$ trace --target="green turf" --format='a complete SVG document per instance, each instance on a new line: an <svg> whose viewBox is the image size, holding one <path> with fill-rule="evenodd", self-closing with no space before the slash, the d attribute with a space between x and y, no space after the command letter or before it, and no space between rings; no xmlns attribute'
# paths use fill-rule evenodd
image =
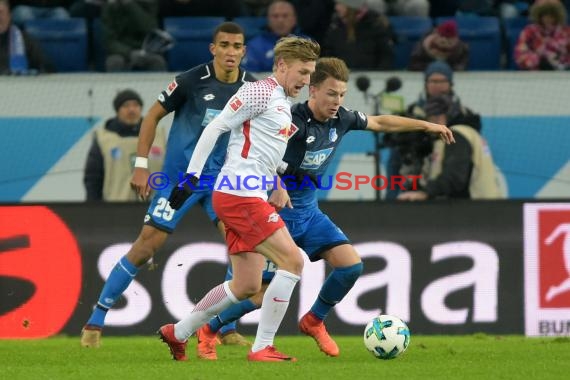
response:
<svg viewBox="0 0 570 380"><path fill-rule="evenodd" d="M364 348L361 337L336 337L342 353L339 358L328 358L318 351L313 341L306 337L277 337L276 344L281 351L298 356L298 363L248 363L245 358L248 349L241 347L218 346L218 361L202 361L194 357L195 339L191 340L188 349L191 358L189 362L175 362L171 360L166 346L155 337L105 337L101 349L86 349L79 347L79 337L59 337L42 340L0 340L0 379L98 379L102 380L151 379L171 379L175 380L198 379L345 379L349 380L372 379L464 379L570 379L570 338L526 338L518 336L491 336L478 334L469 336L413 336L408 350L399 358L387 361L375 359Z"/></svg>

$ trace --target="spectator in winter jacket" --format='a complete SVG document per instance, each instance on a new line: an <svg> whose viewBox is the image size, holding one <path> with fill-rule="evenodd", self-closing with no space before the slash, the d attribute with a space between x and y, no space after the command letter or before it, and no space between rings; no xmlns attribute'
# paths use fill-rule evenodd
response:
<svg viewBox="0 0 570 380"><path fill-rule="evenodd" d="M242 62L242 66L247 70L254 72L273 72L274 55L273 49L276 42L282 37L292 34L300 35L297 25L297 20L295 10L292 4L287 1L278 0L271 3L268 8L267 17L267 24L265 31L254 37L249 41L246 42L247 47L245 56Z"/></svg>
<svg viewBox="0 0 570 380"><path fill-rule="evenodd" d="M0 0L0 75L15 75L34 74L55 71L52 65L44 56L38 43L23 30L12 22L9 0Z"/></svg>
<svg viewBox="0 0 570 380"><path fill-rule="evenodd" d="M409 65L409 70L418 71L424 71L431 62L438 60L445 61L455 71L462 71L466 69L469 59L469 46L459 38L457 24L455 20L450 20L441 24L419 41L412 52Z"/></svg>
<svg viewBox="0 0 570 380"><path fill-rule="evenodd" d="M107 55L105 66L107 72L126 71L166 71L167 67L165 58L160 54L143 51L143 43L145 39L158 25L158 0L112 0L103 5L102 12L102 25L105 49Z"/></svg>
<svg viewBox="0 0 570 380"><path fill-rule="evenodd" d="M366 0L336 0L335 13L325 39L323 49L323 56L333 56L343 59L351 70L391 70L393 63L393 43L391 30L387 18L368 8Z"/></svg>
<svg viewBox="0 0 570 380"><path fill-rule="evenodd" d="M564 5L558 0L537 0L532 6L530 12L532 23L528 25L522 30L515 48L514 54L516 63L519 68L525 70L566 70L570 68L570 27L566 25L566 11Z"/></svg>

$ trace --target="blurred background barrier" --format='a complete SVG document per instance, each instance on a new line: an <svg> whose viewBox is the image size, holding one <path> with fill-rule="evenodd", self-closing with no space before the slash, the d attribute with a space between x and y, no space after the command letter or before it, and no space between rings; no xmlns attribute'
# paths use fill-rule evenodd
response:
<svg viewBox="0 0 570 380"><path fill-rule="evenodd" d="M380 312L396 315L407 321L414 334L461 334L472 333L546 335L570 335L570 289L564 285L570 275L566 270L570 237L570 203L524 203L520 201L456 201L423 203L323 202L322 208L349 236L364 262L364 274L344 300L336 307L327 320L328 329L335 335L360 335L365 324ZM138 233L146 208L141 204L88 204L66 203L47 206L29 205L0 206L0 338L39 338L61 333L77 336L99 294L103 281L119 257L123 256ZM161 324L180 319L189 313L200 295L223 278L226 268L226 248L217 232L202 212L195 210L182 223L153 261L145 266L107 317L106 335L152 335ZM298 334L296 321L309 309L328 271L322 262L306 263L302 279L296 290L280 331L287 335ZM255 311L241 319L239 330L245 334L254 334L258 315Z"/></svg>
<svg viewBox="0 0 570 380"><path fill-rule="evenodd" d="M0 77L0 86L3 96L0 105L0 202L84 201L85 195L82 180L84 164L92 135L92 130L114 114L110 103L118 90L132 87L142 95L146 110L173 78L174 73L146 74L123 73L119 74L92 74L52 75L36 77ZM509 198L565 198L570 196L570 109L567 105L570 94L566 73L544 72L503 72L455 73L454 88L464 104L482 115L484 136L488 142L496 164L503 175ZM371 79L370 93L380 93L387 78L398 75L404 84L396 94L404 97L406 105L415 102L424 86L422 73L398 72L364 72L352 74L345 105L369 113L373 110L373 102L364 98L355 85L357 76L366 75ZM374 138L369 132L352 132L345 137L330 167L328 176L343 171L358 175L374 176L375 163L369 152L374 149ZM339 200L373 200L375 196L374 188L367 186L359 190L341 191L337 189L319 192L320 199ZM387 163L387 153L384 149L381 159L382 164ZM306 90L298 99L303 102L307 97ZM168 128L171 118L165 118L164 127Z"/></svg>

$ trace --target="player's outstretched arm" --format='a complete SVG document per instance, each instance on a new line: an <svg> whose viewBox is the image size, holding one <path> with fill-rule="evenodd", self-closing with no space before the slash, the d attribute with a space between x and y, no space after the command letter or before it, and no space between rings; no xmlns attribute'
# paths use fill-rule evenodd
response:
<svg viewBox="0 0 570 380"><path fill-rule="evenodd" d="M444 125L436 124L425 121L394 115L377 115L375 116L368 116L368 124L367 129L372 131L389 133L400 132L406 132L423 131L427 133L439 134L443 141L448 144L455 142L452 131Z"/></svg>
<svg viewBox="0 0 570 380"><path fill-rule="evenodd" d="M150 194L150 188L148 184L148 179L150 174L148 170L148 155L156 134L156 129L159 122L167 113L167 112L159 102L155 102L151 107L143 119L140 130L137 147L137 157L135 162L135 166L131 180L131 187L141 198L146 199Z"/></svg>

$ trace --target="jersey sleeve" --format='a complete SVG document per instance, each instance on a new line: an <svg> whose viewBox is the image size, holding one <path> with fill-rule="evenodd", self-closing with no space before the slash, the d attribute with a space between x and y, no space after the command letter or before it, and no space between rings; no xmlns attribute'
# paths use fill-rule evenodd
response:
<svg viewBox="0 0 570 380"><path fill-rule="evenodd" d="M181 107L186 102L190 85L190 77L182 75L177 75L159 95L158 98L159 103L164 107L167 112L171 112Z"/></svg>
<svg viewBox="0 0 570 380"><path fill-rule="evenodd" d="M294 106L292 109L292 123L296 128L297 126L297 132L293 135L290 137L289 142L294 141L302 140L305 136L306 134L306 128L305 117L298 112Z"/></svg>
<svg viewBox="0 0 570 380"><path fill-rule="evenodd" d="M272 89L266 86L260 85L260 82L246 82L227 103L218 117L221 122L230 128L238 128L246 121L254 118L266 110L272 95Z"/></svg>
<svg viewBox="0 0 570 380"><path fill-rule="evenodd" d="M368 118L366 114L360 111L355 111L346 109L346 113L348 118L349 118L349 126L348 130L364 130L367 128L368 122Z"/></svg>

